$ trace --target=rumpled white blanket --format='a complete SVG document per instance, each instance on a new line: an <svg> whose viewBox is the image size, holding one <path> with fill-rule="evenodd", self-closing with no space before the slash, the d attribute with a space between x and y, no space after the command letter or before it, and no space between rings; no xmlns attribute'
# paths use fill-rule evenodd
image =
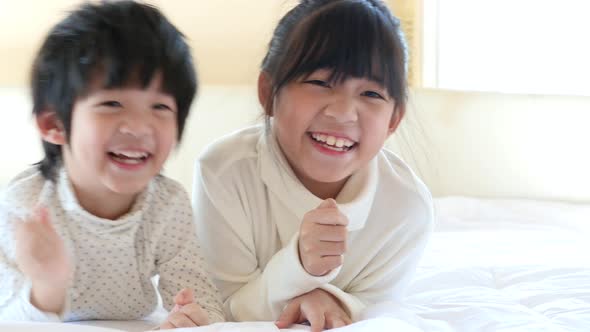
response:
<svg viewBox="0 0 590 332"><path fill-rule="evenodd" d="M585 205L519 200L491 200L457 197L436 199L437 226L404 303L383 303L367 308L363 320L347 327L331 330L337 332L380 331L413 332L531 331L538 332L590 332L590 205ZM42 325L30 323L0 323L0 331L51 331L107 332L116 329L130 331L142 331L154 326L164 316L160 313L147 321L125 322L92 322ZM235 331L248 332L279 331L272 322L245 322L241 323L220 323L205 327L177 330L200 332L226 332ZM308 331L309 326L297 325L283 331ZM98 326L112 329L102 331Z"/></svg>

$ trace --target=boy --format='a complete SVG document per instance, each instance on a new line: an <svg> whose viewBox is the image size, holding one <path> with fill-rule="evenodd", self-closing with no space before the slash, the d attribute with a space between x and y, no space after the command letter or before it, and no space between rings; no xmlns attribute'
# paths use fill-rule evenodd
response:
<svg viewBox="0 0 590 332"><path fill-rule="evenodd" d="M0 279L3 286L0 292L0 319L40 321L110 319L138 319L151 313L156 307L158 297L150 278L159 274L158 289L166 309L172 311L160 328L197 326L223 320L217 292L206 273L197 242L188 195L179 184L159 174L169 154L180 139L197 86L197 81L189 49L182 35L156 8L131 1L118 1L83 5L54 27L45 40L33 64L31 84L36 123L43 141L45 156L41 162L20 174L10 183L0 204Z"/></svg>

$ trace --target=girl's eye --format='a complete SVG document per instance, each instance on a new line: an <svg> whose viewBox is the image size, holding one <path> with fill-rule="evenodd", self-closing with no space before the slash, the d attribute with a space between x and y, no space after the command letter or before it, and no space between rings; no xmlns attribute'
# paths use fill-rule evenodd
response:
<svg viewBox="0 0 590 332"><path fill-rule="evenodd" d="M174 112L174 110L169 106L165 104L160 103L158 104L154 104L153 107L156 110L165 111L169 111Z"/></svg>
<svg viewBox="0 0 590 332"><path fill-rule="evenodd" d="M320 80L315 80L316 79L312 80L308 80L303 83L305 83L319 86L327 88L331 87L330 86L330 84L328 82Z"/></svg>
<svg viewBox="0 0 590 332"><path fill-rule="evenodd" d="M377 92L373 91L366 91L361 94L364 96L368 96L366 97L381 99L385 100L385 99L382 95Z"/></svg>
<svg viewBox="0 0 590 332"><path fill-rule="evenodd" d="M101 103L100 102L100 106L113 107L122 107L122 105L117 101L106 101Z"/></svg>

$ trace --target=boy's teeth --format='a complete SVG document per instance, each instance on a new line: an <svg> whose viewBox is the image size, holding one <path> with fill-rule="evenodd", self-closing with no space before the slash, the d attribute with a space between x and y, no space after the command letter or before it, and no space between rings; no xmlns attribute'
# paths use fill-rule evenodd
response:
<svg viewBox="0 0 590 332"><path fill-rule="evenodd" d="M142 162L142 160L138 159L130 159L124 158L126 159L118 158L116 157L117 160L122 163L129 164L138 164Z"/></svg>
<svg viewBox="0 0 590 332"><path fill-rule="evenodd" d="M147 152L129 151L120 151L115 153L120 156L122 156L127 158L138 159L145 158L149 155L148 154Z"/></svg>

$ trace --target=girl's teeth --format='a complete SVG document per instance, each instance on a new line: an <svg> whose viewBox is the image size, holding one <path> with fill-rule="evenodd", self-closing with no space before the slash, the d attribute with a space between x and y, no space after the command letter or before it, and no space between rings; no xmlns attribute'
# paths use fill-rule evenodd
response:
<svg viewBox="0 0 590 332"><path fill-rule="evenodd" d="M332 136L321 134L313 133L312 136L316 141L322 142L330 146L340 148L345 147L350 148L356 143L352 141L344 138L338 138L334 136Z"/></svg>
<svg viewBox="0 0 590 332"><path fill-rule="evenodd" d="M347 151L342 147L337 147L326 145L325 147L329 149L334 151L338 151L340 152Z"/></svg>

